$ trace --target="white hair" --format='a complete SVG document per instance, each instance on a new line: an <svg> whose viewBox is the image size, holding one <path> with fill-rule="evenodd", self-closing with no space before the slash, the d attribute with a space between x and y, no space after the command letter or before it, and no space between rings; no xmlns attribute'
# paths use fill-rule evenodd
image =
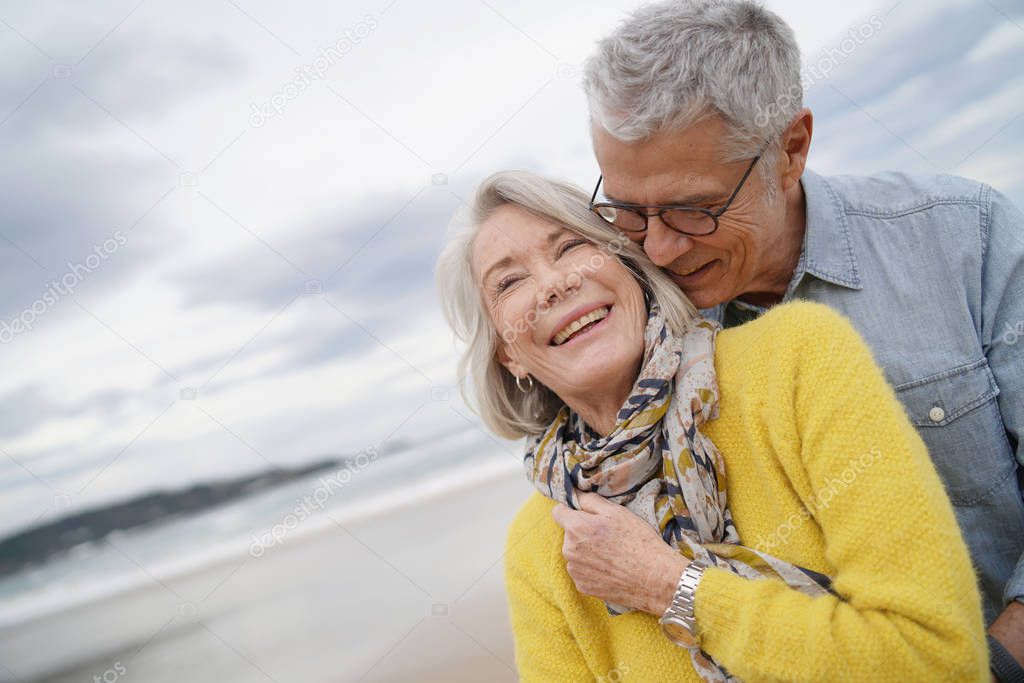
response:
<svg viewBox="0 0 1024 683"><path fill-rule="evenodd" d="M761 163L761 173L771 194L774 190L773 174L780 150L779 137L802 107L801 55L792 30L778 15L749 0L670 0L641 6L610 35L602 39L586 63L584 83L592 119L616 139L626 142L642 141L661 131L684 129L709 116L719 116L729 130L722 144L723 163L751 157L768 141Z"/></svg>
<svg viewBox="0 0 1024 683"><path fill-rule="evenodd" d="M565 403L553 392L536 381L525 393L517 388L515 378L498 360L499 335L487 309L472 266L473 243L483 223L504 205L516 205L536 215L550 220L579 235L619 260L630 272L648 296L659 303L671 332L681 335L697 311L674 282L648 259L642 248L588 210L589 196L576 186L523 171L506 171L493 174L480 184L469 210L458 213L452 221L447 242L437 262L435 275L445 316L456 337L467 345L458 364L460 390L467 403L475 409L488 427L501 436L512 439L544 431Z"/></svg>

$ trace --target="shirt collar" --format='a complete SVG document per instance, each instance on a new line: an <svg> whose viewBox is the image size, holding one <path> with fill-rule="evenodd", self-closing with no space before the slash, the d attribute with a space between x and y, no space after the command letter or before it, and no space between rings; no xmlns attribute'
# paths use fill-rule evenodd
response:
<svg viewBox="0 0 1024 683"><path fill-rule="evenodd" d="M856 256L854 252L846 216L834 191L825 178L805 168L801 179L806 203L805 216L805 232L802 259L804 272L826 281L855 290L862 289Z"/></svg>
<svg viewBox="0 0 1024 683"><path fill-rule="evenodd" d="M836 194L825 178L805 167L801 179L805 200L805 232L800 257L784 299L788 300L806 274L849 289L859 290L863 288L846 218ZM724 323L726 316L726 309L731 303L741 316L762 313L767 309L735 299L700 311L702 316Z"/></svg>

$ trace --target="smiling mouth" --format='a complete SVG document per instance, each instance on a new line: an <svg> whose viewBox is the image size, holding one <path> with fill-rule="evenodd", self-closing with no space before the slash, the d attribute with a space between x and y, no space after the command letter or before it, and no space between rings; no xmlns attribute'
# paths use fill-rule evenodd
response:
<svg viewBox="0 0 1024 683"><path fill-rule="evenodd" d="M555 334L550 343L553 346L560 346L571 341L576 338L587 333L606 319L610 314L612 307L605 306L594 310L578 318L564 327L559 332Z"/></svg>
<svg viewBox="0 0 1024 683"><path fill-rule="evenodd" d="M693 280L698 278L705 274L715 262L715 259L700 266L684 272L672 272L671 275L678 280Z"/></svg>

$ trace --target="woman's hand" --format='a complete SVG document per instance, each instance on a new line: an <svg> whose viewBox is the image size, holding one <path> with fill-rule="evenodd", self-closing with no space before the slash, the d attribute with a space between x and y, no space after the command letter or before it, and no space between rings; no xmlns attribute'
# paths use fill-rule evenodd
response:
<svg viewBox="0 0 1024 683"><path fill-rule="evenodd" d="M671 603L679 578L690 561L665 542L653 528L626 508L614 503L595 493L582 493L578 496L583 510L574 510L560 503L553 508L552 517L564 530L563 554L568 572L580 592L609 602L661 616Z"/></svg>

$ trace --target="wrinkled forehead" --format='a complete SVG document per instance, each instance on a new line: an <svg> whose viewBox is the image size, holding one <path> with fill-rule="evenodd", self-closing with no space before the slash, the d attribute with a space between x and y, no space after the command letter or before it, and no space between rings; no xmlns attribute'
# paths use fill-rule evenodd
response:
<svg viewBox="0 0 1024 683"><path fill-rule="evenodd" d="M663 204L694 204L706 199L715 198L728 190L733 165L723 163L722 142L726 126L716 119L706 119L685 129L674 131L664 131L644 140L631 142L619 140L598 124L592 124L592 138L594 151L603 179L600 195L611 200L650 205Z"/></svg>
<svg viewBox="0 0 1024 683"><path fill-rule="evenodd" d="M471 248L471 264L476 281L482 281L490 268L503 261L526 261L531 255L547 248L555 241L571 231L566 227L546 217L535 214L516 204L504 204L494 211L481 225L474 236Z"/></svg>

